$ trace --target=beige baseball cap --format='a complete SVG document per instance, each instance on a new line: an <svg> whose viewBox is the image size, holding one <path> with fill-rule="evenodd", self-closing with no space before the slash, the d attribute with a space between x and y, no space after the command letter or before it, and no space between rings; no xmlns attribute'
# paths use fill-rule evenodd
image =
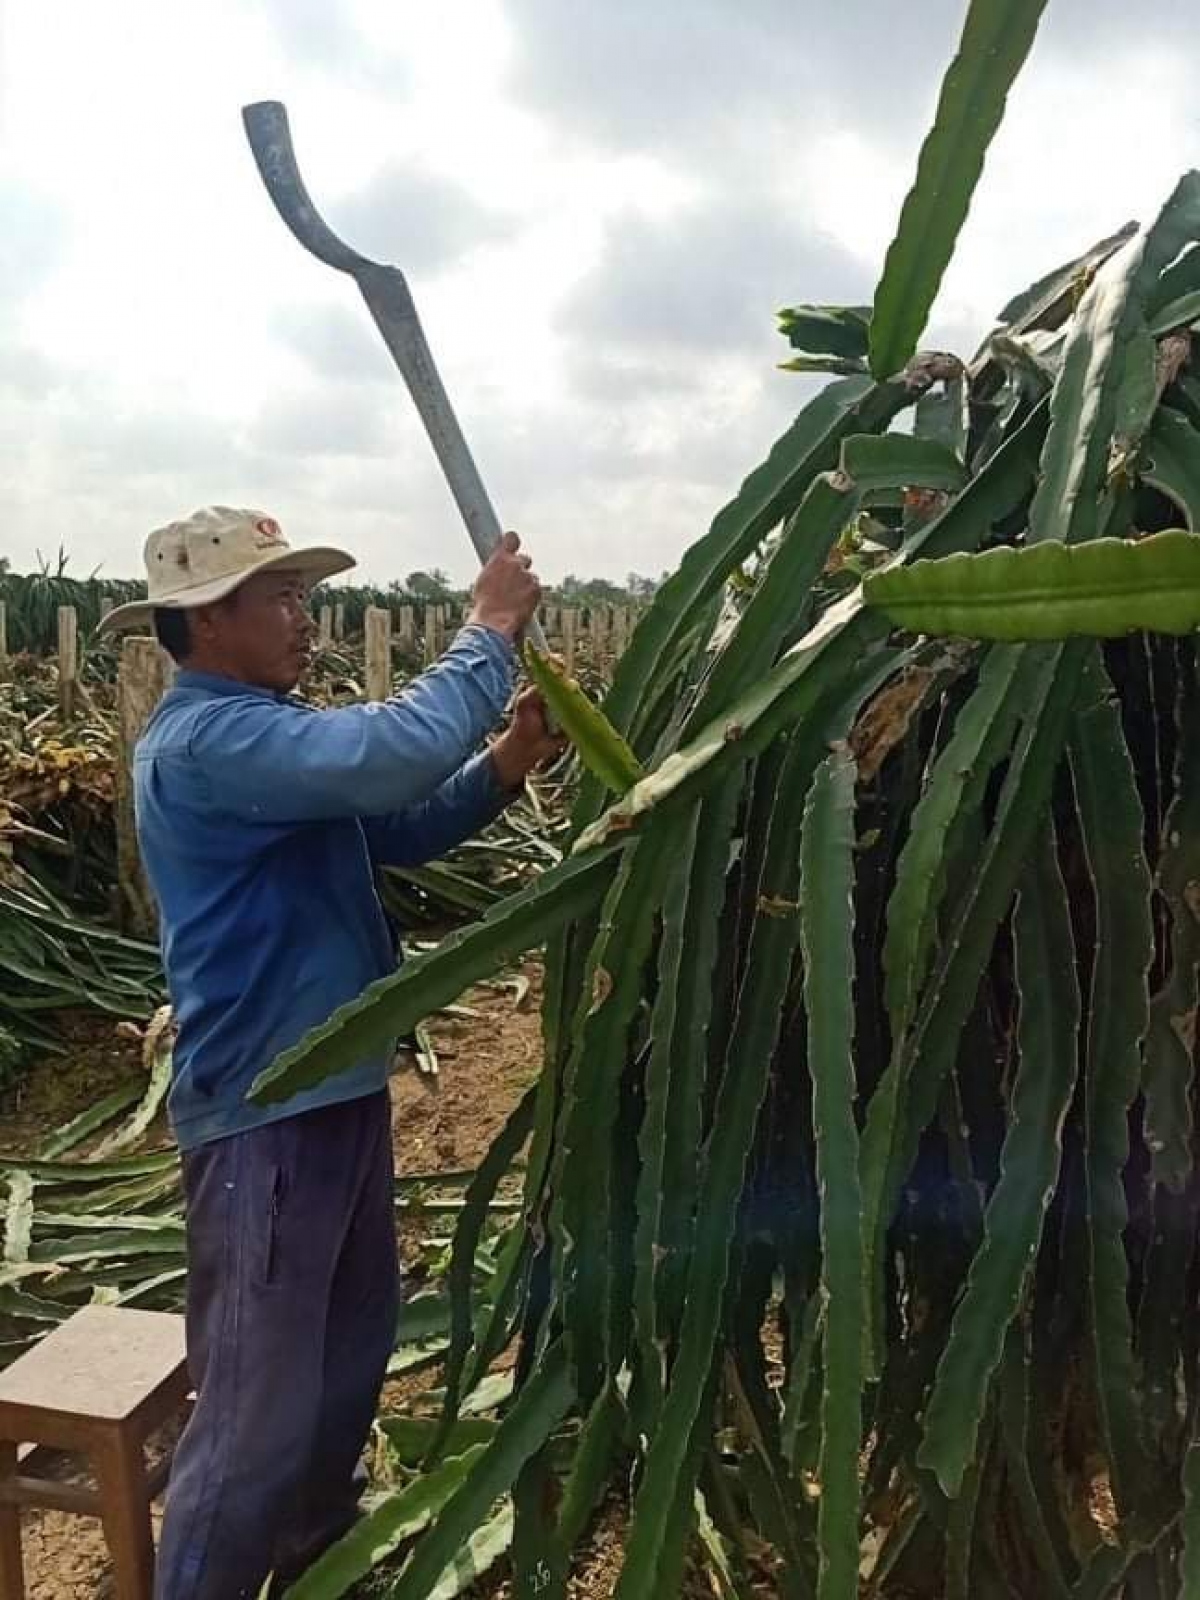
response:
<svg viewBox="0 0 1200 1600"><path fill-rule="evenodd" d="M114 608L100 623L99 632L151 623L154 609L188 609L218 602L254 575L277 569L295 570L314 584L356 565L353 556L333 547L290 548L277 522L267 514L251 509L211 505L151 533L144 546L148 598Z"/></svg>

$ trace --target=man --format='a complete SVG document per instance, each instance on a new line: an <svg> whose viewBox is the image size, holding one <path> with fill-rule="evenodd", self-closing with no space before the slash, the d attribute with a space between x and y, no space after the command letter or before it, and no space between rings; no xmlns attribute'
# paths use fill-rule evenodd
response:
<svg viewBox="0 0 1200 1600"><path fill-rule="evenodd" d="M160 910L163 957L178 1025L169 1113L182 1153L188 1236L187 1356L199 1398L175 1457L158 1560L157 1600L254 1600L270 1570L289 1579L352 1523L362 1475L358 1466L396 1334L398 1303L387 1058L369 1058L283 1104L260 1109L243 1098L252 1078L280 1052L394 966L393 942L373 884L376 867L424 862L486 824L519 792L526 774L558 749L535 693L519 694L509 728L478 754L509 700L515 641L536 610L540 586L510 533L478 576L466 624L438 664L389 701L318 712L290 698L309 656L308 587L354 564L337 548L289 549L275 521L255 511L213 506L151 534L145 548L149 599L111 612L107 627L150 622L181 669L136 749L135 794L140 845Z"/></svg>

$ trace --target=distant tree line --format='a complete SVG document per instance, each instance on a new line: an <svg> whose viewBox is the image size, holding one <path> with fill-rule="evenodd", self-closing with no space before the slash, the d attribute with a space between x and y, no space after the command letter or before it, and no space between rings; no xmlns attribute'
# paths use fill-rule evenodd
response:
<svg viewBox="0 0 1200 1600"><path fill-rule="evenodd" d="M623 584L603 578L583 578L568 573L559 584L545 584L545 596L551 603L584 607L595 605L638 605L648 603L667 574L656 579L630 571ZM444 569L434 568L427 571L411 572L402 583L389 586L390 593L438 601L465 597L466 588L456 588Z"/></svg>
<svg viewBox="0 0 1200 1600"><path fill-rule="evenodd" d="M146 586L139 580L117 580L92 576L81 580L66 575L67 557L60 551L56 563L43 562L40 571L23 575L11 571L7 560L0 557L0 603L5 606L8 650L52 655L57 647L57 610L60 605L75 606L82 638L89 638L105 609L144 596ZM360 631L367 607L412 604L421 612L425 604L462 604L469 589L455 586L444 569L417 570L387 585L343 585L319 587L312 596L314 608L324 604L341 604L348 634ZM544 589L547 604L585 609L598 606L644 606L662 581L629 572L623 585L604 578L582 578L572 574Z"/></svg>

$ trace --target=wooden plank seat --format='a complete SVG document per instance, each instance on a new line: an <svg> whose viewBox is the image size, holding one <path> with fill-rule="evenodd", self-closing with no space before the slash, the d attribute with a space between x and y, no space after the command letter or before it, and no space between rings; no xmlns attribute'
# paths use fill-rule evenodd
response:
<svg viewBox="0 0 1200 1600"><path fill-rule="evenodd" d="M143 1449L147 1437L183 1410L191 1388L185 1364L183 1318L174 1314L90 1305L73 1315L0 1374L0 1600L25 1600L19 1512L22 1506L39 1506L101 1518L113 1566L115 1600L151 1600L154 1554L149 1503L167 1480L169 1458L147 1473ZM34 1473L39 1457L46 1448L82 1456L92 1471L96 1487L57 1482Z"/></svg>

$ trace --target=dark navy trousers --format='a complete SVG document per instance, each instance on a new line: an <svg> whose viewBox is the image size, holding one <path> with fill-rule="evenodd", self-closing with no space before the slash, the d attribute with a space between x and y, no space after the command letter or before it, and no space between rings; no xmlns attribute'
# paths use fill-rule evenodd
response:
<svg viewBox="0 0 1200 1600"><path fill-rule="evenodd" d="M396 1335L399 1300L389 1099L385 1092L305 1113L198 1147L183 1156L188 1245L187 1352L198 1401L178 1446L168 1490L155 1589L156 1600L255 1600L269 1571L292 1576L351 1525L363 1479L359 1465Z"/></svg>

